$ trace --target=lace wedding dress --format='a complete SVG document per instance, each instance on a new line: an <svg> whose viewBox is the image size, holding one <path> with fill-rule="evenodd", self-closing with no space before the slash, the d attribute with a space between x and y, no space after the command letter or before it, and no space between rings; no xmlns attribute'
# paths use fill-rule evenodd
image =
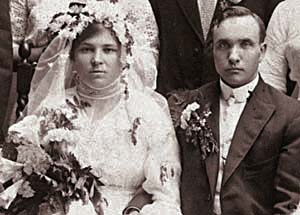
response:
<svg viewBox="0 0 300 215"><path fill-rule="evenodd" d="M156 214L172 215L181 214L180 209L179 190L180 168L178 147L173 128L170 120L157 103L153 101L153 98L137 91L130 90L130 94L127 100L122 92L122 97L118 103L111 111L101 118L97 116L99 105L103 100L84 100L92 105L79 111L78 118L74 120L75 126L79 128L78 141L72 151L78 159L83 167L88 166L92 166L94 175L99 176L104 186L100 188L102 195L105 200L102 205L104 210L104 215L120 215L131 199L138 188L142 186L145 191L153 195L153 203L143 207L141 214ZM92 204L83 205L81 201L71 203L68 215L90 214L95 214ZM29 132L30 129L36 127L36 125L27 125L21 122L11 127L10 131L17 131L33 141L37 141L32 138L38 136L33 134L34 130ZM79 98L74 87L67 92L71 102L75 95ZM134 127L134 122L139 119L136 129ZM68 107L66 104L64 108Z"/></svg>

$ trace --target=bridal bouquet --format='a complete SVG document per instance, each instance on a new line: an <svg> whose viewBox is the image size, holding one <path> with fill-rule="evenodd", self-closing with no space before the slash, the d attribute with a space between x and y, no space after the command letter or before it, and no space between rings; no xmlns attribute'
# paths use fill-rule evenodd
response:
<svg viewBox="0 0 300 215"><path fill-rule="evenodd" d="M68 109L50 109L44 108L39 116L32 115L24 118L22 121L10 127L8 136L3 146L0 158L0 208L7 214L40 214L44 215L51 214L67 214L68 210L68 205L73 201L82 200L83 204L91 200L98 215L102 215L103 211L101 206L102 198L98 187L103 185L98 178L91 171L91 167L82 167L72 152L72 148L76 146L76 142L78 139L78 129L72 121L77 118L78 108L83 108L83 105L74 97L75 104L67 100Z"/></svg>

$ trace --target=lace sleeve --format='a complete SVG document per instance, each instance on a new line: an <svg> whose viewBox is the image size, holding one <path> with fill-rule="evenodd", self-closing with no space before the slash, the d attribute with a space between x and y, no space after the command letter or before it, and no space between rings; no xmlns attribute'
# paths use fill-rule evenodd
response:
<svg viewBox="0 0 300 215"><path fill-rule="evenodd" d="M17 43L18 43L24 40L26 32L27 26L27 21L29 12L27 2L27 0L10 0L10 9L11 25L13 41Z"/></svg>
<svg viewBox="0 0 300 215"><path fill-rule="evenodd" d="M148 130L152 130L150 137L147 139L151 141L149 144L149 149L147 158L144 164L144 170L146 179L143 185L143 189L148 193L152 194L154 203L146 205L141 209L141 214L150 215L162 214L167 215L181 215L179 191L179 183L181 171L179 156L179 150L172 124L170 119L168 119L166 115L162 113L152 117L152 121L148 125ZM159 113L158 107L150 109L155 113Z"/></svg>
<svg viewBox="0 0 300 215"><path fill-rule="evenodd" d="M288 33L288 16L289 12L283 3L280 3L274 12L268 26L266 39L265 40L267 44L267 50L265 56L263 60L259 66L259 71L263 78L267 83L283 92L286 92L286 77L288 69L288 63L286 59L285 52L287 47Z"/></svg>
<svg viewBox="0 0 300 215"><path fill-rule="evenodd" d="M288 21L288 25L289 31L288 38L285 55L289 66L290 72L290 80L300 82L300 61L299 63L300 55L300 27L299 23L300 15L300 4L295 5L291 5L291 3L290 2Z"/></svg>

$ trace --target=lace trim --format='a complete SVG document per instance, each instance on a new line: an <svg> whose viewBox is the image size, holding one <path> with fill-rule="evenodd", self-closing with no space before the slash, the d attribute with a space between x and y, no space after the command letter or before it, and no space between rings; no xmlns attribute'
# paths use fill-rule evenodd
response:
<svg viewBox="0 0 300 215"><path fill-rule="evenodd" d="M139 75L145 84L145 85L154 89L156 88L157 68L159 43L158 36L158 29L153 12L151 6L149 2L144 0L120 0L120 4L124 3L124 8L128 13L129 19L139 34L142 33L144 38L146 38L146 42L148 43L148 48L143 50L144 53L148 53L151 56L153 56L154 62L148 62L153 64L153 68L148 69L145 71L138 71ZM145 46L145 44L140 44L139 47Z"/></svg>

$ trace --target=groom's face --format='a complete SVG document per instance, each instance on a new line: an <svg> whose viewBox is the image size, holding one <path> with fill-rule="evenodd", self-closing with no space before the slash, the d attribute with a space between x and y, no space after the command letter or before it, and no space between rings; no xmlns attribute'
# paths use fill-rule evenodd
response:
<svg viewBox="0 0 300 215"><path fill-rule="evenodd" d="M252 81L257 75L258 64L262 59L264 55L266 47L264 43L260 42L260 30L257 21L251 16L244 16L240 17L231 17L223 21L214 29L213 40L213 48L214 60L216 69L223 81L232 87L240 87Z"/></svg>

